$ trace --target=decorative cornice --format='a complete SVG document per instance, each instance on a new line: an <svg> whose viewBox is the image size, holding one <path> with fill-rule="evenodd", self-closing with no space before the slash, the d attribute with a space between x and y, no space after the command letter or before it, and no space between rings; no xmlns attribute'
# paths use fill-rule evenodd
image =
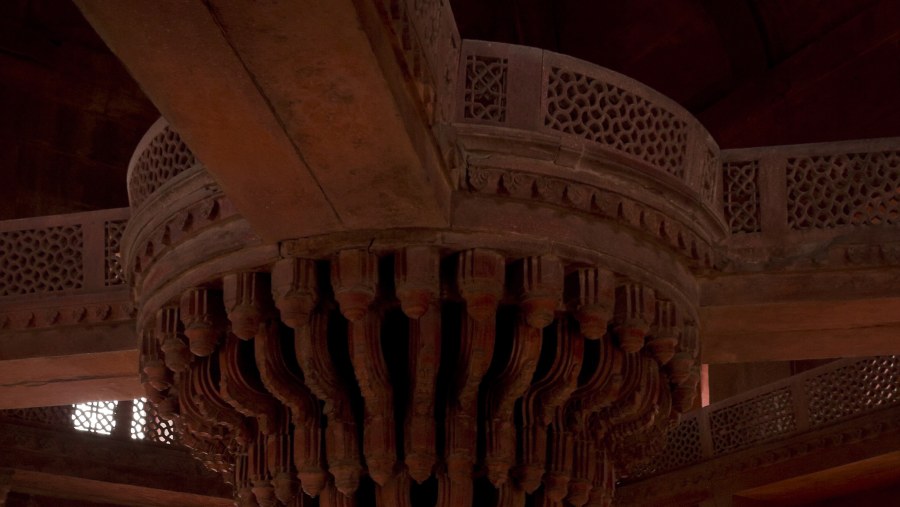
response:
<svg viewBox="0 0 900 507"><path fill-rule="evenodd" d="M540 174L501 168L471 165L466 168L464 181L461 185L463 191L559 207L611 221L629 228L643 236L648 236L683 259L694 269L712 269L717 263L716 252L707 241L693 231L694 224L685 224L641 202L590 184Z"/></svg>

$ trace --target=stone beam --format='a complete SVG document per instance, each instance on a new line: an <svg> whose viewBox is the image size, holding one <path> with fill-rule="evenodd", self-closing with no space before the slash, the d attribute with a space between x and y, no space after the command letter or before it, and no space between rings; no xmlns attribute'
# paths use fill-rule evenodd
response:
<svg viewBox="0 0 900 507"><path fill-rule="evenodd" d="M705 363L776 361L899 354L900 347L900 267L867 270L850 270L839 272L762 273L722 276L701 281L702 358Z"/></svg>
<svg viewBox="0 0 900 507"><path fill-rule="evenodd" d="M111 3L93 0L79 0L82 12L213 176L264 241L278 240L349 229L447 225L449 188L424 111L413 91L415 87L396 56L403 48L387 35L388 28L372 3L341 0L330 2L271 2L252 6L230 2L152 2L139 0Z"/></svg>
<svg viewBox="0 0 900 507"><path fill-rule="evenodd" d="M0 409L52 406L88 401L132 399L143 395L137 373L137 343L133 320L115 324L69 329L56 329L19 333L0 333ZM70 351L79 346L83 346L83 352ZM22 356L11 356L11 352L23 352Z"/></svg>
<svg viewBox="0 0 900 507"><path fill-rule="evenodd" d="M149 507L165 507L173 505L192 505L208 507L229 506L233 504L232 499L223 497L230 494L230 489L214 474L203 469L185 449L116 438L3 420L0 424L0 475L8 477L8 488L12 492L101 503ZM139 463L133 459L138 453L142 458Z"/></svg>

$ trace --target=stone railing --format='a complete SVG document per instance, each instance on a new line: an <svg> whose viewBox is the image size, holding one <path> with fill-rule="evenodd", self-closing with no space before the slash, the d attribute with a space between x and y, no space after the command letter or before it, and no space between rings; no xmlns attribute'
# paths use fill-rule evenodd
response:
<svg viewBox="0 0 900 507"><path fill-rule="evenodd" d="M663 453L638 475L629 479L641 479L695 464L770 441L786 438L900 404L900 356L879 356L867 358L852 358L840 360L712 405L685 415L668 437L668 443Z"/></svg>
<svg viewBox="0 0 900 507"><path fill-rule="evenodd" d="M604 68L564 55L522 46L466 40L463 44L456 93L456 122L466 124L479 124L525 130L559 139L561 157L593 157L620 163L639 170L666 175L684 184L719 214L721 209L719 149L708 133L694 117L675 102L639 82Z"/></svg>
<svg viewBox="0 0 900 507"><path fill-rule="evenodd" d="M119 255L119 243L130 212L127 208L13 220L0 222L0 299L3 309L0 313L0 328L11 329L84 322L96 318L104 320L123 309L110 307L109 302L96 295L106 293L127 296ZM101 306L88 308L78 302L85 297L96 300Z"/></svg>
<svg viewBox="0 0 900 507"><path fill-rule="evenodd" d="M193 154L181 138L179 134L172 129L164 118L160 118L150 128L139 143L129 164L127 177L129 201L132 209L139 209L151 195L162 188L171 179L199 163Z"/></svg>
<svg viewBox="0 0 900 507"><path fill-rule="evenodd" d="M724 182L724 211L732 232L738 234L782 235L786 233L900 224L900 137L835 143L730 150L722 151Z"/></svg>
<svg viewBox="0 0 900 507"><path fill-rule="evenodd" d="M115 209L13 220L0 222L0 256L3 268L0 272L0 297L82 290L94 290L122 284L121 270L117 256L120 238L129 215L128 208Z"/></svg>

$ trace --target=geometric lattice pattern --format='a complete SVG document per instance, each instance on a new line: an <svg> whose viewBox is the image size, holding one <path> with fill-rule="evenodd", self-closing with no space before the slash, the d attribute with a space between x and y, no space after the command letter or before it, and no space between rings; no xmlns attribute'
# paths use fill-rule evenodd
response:
<svg viewBox="0 0 900 507"><path fill-rule="evenodd" d="M466 73L464 113L465 118L489 121L502 122L506 121L507 81L507 60L503 58L496 58L481 56L469 55L466 62Z"/></svg>
<svg viewBox="0 0 900 507"><path fill-rule="evenodd" d="M194 155L176 132L167 126L164 130L155 137L141 155L132 170L129 181L129 193L132 205L135 209L140 206L146 198L167 181L178 174L194 166L196 162Z"/></svg>
<svg viewBox="0 0 900 507"><path fill-rule="evenodd" d="M746 162L728 162L723 165L724 173L724 212L732 233L751 233L760 231L758 174L759 168L757 161L748 161Z"/></svg>
<svg viewBox="0 0 900 507"><path fill-rule="evenodd" d="M171 444L175 442L176 436L174 425L171 421L160 418L152 404L148 402L146 398L135 399L132 406L133 413L131 431L131 437L134 439Z"/></svg>
<svg viewBox="0 0 900 507"><path fill-rule="evenodd" d="M116 401L98 401L79 404L74 405L74 410L72 414L72 420L74 428L78 430L102 434L111 434L115 427L116 423L115 419Z"/></svg>
<svg viewBox="0 0 900 507"><path fill-rule="evenodd" d="M666 448L658 458L655 468L655 473L660 473L679 468L702 461L703 457L699 419L694 418L685 420L668 433Z"/></svg>
<svg viewBox="0 0 900 507"><path fill-rule="evenodd" d="M805 388L808 398L810 423L811 427L816 427L892 405L900 403L900 356L880 356L858 361L846 366L808 378L805 382Z"/></svg>
<svg viewBox="0 0 900 507"><path fill-rule="evenodd" d="M120 404L116 401L101 401L71 405L18 409L0 410L0 419L8 419L62 428L73 428L77 430L106 435L112 434L116 426L116 411ZM131 407L131 423L130 434L132 439L167 444L175 444L177 437L173 422L160 417L153 406L144 398L133 400Z"/></svg>
<svg viewBox="0 0 900 507"><path fill-rule="evenodd" d="M742 449L759 442L807 429L798 427L794 413L808 418L808 429L816 429L848 419L900 404L900 356L878 356L843 361L825 366L792 379L791 385L778 387L743 402L717 409L713 406L693 417L685 418L670 432L665 450L659 457L628 477L632 479L652 476L708 459L702 450L701 421L705 415L708 419L713 447L713 456ZM802 389L804 395L795 401L791 394L793 389Z"/></svg>
<svg viewBox="0 0 900 507"><path fill-rule="evenodd" d="M118 220L105 222L105 286L119 285L125 283L123 270L120 257L120 242L127 220Z"/></svg>
<svg viewBox="0 0 900 507"><path fill-rule="evenodd" d="M68 225L29 230L12 231L0 233L0 280L0 296L17 295L58 291L81 288L83 283L83 264L82 260L83 238L81 225Z"/></svg>
<svg viewBox="0 0 900 507"><path fill-rule="evenodd" d="M710 412L709 418L714 454L716 455L747 447L795 430L796 426L792 404L791 388L787 387L761 394L748 400Z"/></svg>
<svg viewBox="0 0 900 507"><path fill-rule="evenodd" d="M584 138L637 157L679 178L683 178L687 138L687 131L685 123L666 110L636 95L608 83L575 72L553 67L547 85L547 109L545 113L545 125L552 129Z"/></svg>
<svg viewBox="0 0 900 507"><path fill-rule="evenodd" d="M788 221L791 228L796 230L832 228L842 226L862 226L886 224L900 224L900 151L852 153L789 159L787 167Z"/></svg>

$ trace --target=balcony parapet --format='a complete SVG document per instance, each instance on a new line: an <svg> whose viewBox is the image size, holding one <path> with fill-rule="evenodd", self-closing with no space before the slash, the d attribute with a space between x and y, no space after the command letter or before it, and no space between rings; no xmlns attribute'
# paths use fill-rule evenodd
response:
<svg viewBox="0 0 900 507"><path fill-rule="evenodd" d="M128 289L125 284L119 254L120 241L129 216L128 208L121 208L63 215L38 217L0 222L0 304L0 330L15 330L131 319L133 311Z"/></svg>
<svg viewBox="0 0 900 507"><path fill-rule="evenodd" d="M160 118L150 128L138 144L129 163L127 175L129 202L133 209L140 209L150 196L158 191L164 191L171 180L180 174L200 164L178 133L173 130L165 119Z"/></svg>
<svg viewBox="0 0 900 507"><path fill-rule="evenodd" d="M724 210L732 235L728 245L731 270L759 270L775 266L782 267L862 266L900 263L900 179L900 138L885 138L832 143L726 150L722 152L724 183Z"/></svg>
<svg viewBox="0 0 900 507"><path fill-rule="evenodd" d="M611 70L568 56L523 46L466 40L463 44L457 81L455 119L458 124L501 127L534 133L544 149L553 151L559 161L578 162L575 169L592 170L583 163L592 160L611 165L624 165L635 171L651 174L692 194L716 215L720 214L719 147L695 117L672 100L641 83Z"/></svg>
<svg viewBox="0 0 900 507"><path fill-rule="evenodd" d="M786 439L896 407L900 404L900 356L878 356L874 357L842 359L686 414L669 435L667 445L661 455L643 470L627 479L629 483L642 480L715 459L767 443Z"/></svg>
<svg viewBox="0 0 900 507"><path fill-rule="evenodd" d="M464 40L456 79L454 123L451 128L458 158L448 163L457 201L502 202L533 208L552 208L583 217L589 222L606 223L627 229L692 269L712 269L718 262L714 248L727 234L721 206L719 148L698 121L676 103L635 80L575 58L523 46Z"/></svg>

